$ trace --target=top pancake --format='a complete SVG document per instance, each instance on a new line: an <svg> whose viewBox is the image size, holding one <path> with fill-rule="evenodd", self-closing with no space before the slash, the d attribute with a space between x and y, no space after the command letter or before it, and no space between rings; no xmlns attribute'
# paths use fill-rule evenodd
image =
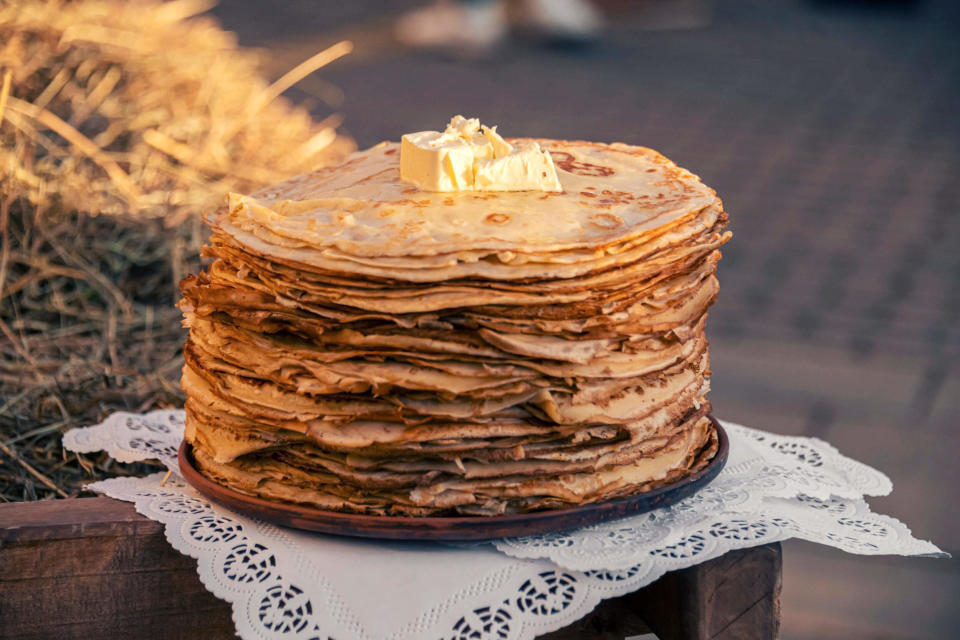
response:
<svg viewBox="0 0 960 640"><path fill-rule="evenodd" d="M666 231L716 202L715 193L695 176L651 149L618 143L608 145L581 141L536 140L554 157L563 192L424 192L400 180L400 145L388 141L352 155L341 165L298 176L248 196L231 194L228 211L211 217L211 225L223 229L243 245L266 243L291 249L307 249L373 258L442 256L470 252L469 261L481 258L478 252L512 253L539 253L603 248Z"/></svg>

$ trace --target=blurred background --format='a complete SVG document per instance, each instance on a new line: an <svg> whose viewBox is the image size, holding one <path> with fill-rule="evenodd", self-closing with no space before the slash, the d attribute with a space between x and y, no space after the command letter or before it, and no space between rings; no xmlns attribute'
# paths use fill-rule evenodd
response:
<svg viewBox="0 0 960 640"><path fill-rule="evenodd" d="M209 12L246 47L258 47L257 68L270 82L342 40L352 42L352 52L338 49L283 95L310 110L315 124L298 124L291 140L263 136L252 157L271 147L279 154L328 131L322 154L309 162L332 162L355 144L360 148L412 131L442 128L452 114L478 117L508 135L626 142L652 147L701 176L724 200L734 234L720 265L721 297L710 316L714 412L723 419L781 433L819 437L891 476L895 492L870 503L955 555L960 551L960 464L960 209L960 4L947 0L903 1L597 0L583 30L511 26L512 8L478 40L461 41L441 33L418 39L413 11L430 5L414 1L227 0ZM78 495L81 483L103 473L138 472L100 457L65 455L58 446L60 432L122 408L137 410L178 405L179 332L173 284L194 265L203 234L189 203L161 203L158 214L129 219L86 216L65 197L47 204L15 192L11 178L2 189L3 259L0 265L3 358L0 362L0 488L6 501ZM795 540L784 544L783 639L864 638L947 638L960 636L960 570L955 560L856 557ZM177 209L176 224L164 223L164 207ZM228 186L230 170L222 169L217 185ZM42 86L57 76L52 62ZM243 175L250 185L265 177Z"/></svg>

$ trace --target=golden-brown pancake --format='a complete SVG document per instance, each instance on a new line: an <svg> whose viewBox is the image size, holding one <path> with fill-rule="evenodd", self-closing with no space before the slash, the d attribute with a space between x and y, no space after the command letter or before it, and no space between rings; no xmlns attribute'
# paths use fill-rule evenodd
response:
<svg viewBox="0 0 960 640"><path fill-rule="evenodd" d="M557 166L563 192L424 192L400 181L398 144L384 143L351 156L344 164L300 176L248 196L231 195L227 209L207 217L214 234L203 253L213 261L206 271L181 282L185 323L189 329L182 383L187 394L185 434L202 474L246 494L358 513L426 516L451 513L481 516L574 506L650 490L704 467L717 448L708 417L709 357L704 324L719 287L715 274L721 246L730 238L721 201L699 179L652 150L627 145L541 140Z"/></svg>

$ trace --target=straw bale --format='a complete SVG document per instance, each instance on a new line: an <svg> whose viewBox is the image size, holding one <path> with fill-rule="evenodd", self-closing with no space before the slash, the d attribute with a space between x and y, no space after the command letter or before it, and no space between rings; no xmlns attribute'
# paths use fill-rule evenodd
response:
<svg viewBox="0 0 960 640"><path fill-rule="evenodd" d="M306 108L295 106L279 95L302 77L350 51L350 42L340 43L304 62L272 84L260 74L261 55L238 47L235 38L202 13L212 5L204 1L0 0L0 339L0 497L10 500L77 494L83 482L117 470L106 456L79 458L60 449L60 432L95 421L117 409L139 411L183 403L176 381L182 362L183 333L175 306L177 281L200 267L200 214L220 206L227 191L247 192L293 174L337 162L354 147L350 139L337 134L338 116L315 122Z"/></svg>

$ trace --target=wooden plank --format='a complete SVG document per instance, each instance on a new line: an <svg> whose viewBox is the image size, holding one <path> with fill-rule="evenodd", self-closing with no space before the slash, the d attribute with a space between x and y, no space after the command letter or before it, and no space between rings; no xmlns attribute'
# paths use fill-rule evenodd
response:
<svg viewBox="0 0 960 640"><path fill-rule="evenodd" d="M779 637L780 607L780 597L782 586L782 552L779 543L761 547L730 552L713 562L700 565L693 573L699 595L693 596L691 607L695 601L700 635L710 639L733 638L755 638L762 639Z"/></svg>
<svg viewBox="0 0 960 640"><path fill-rule="evenodd" d="M163 537L162 526L136 513L132 504L105 498L76 499L0 505L0 638L24 640L83 638L163 640L173 638L235 638L229 605L210 594L198 580L194 561L173 550Z"/></svg>
<svg viewBox="0 0 960 640"><path fill-rule="evenodd" d="M763 546L729 552L723 556L682 571L668 573L659 580L632 595L634 607L660 640L764 640L779 637L782 554L779 542Z"/></svg>
<svg viewBox="0 0 960 640"><path fill-rule="evenodd" d="M208 593L197 578L195 562L172 549L163 535L162 526L136 513L132 504L103 497L0 505L0 639L65 638L143 639L192 638L235 638L229 605ZM777 544L734 552L692 568L668 574L659 581L635 593L602 602L592 614L566 628L541 637L545 640L611 640L654 631L661 640L767 639L776 637L779 624L780 548Z"/></svg>
<svg viewBox="0 0 960 640"><path fill-rule="evenodd" d="M0 504L0 543L22 541L50 540L88 536L150 534L162 532L162 525L137 513L133 504L106 497L93 497L68 500L51 500L23 503L10 503Z"/></svg>

